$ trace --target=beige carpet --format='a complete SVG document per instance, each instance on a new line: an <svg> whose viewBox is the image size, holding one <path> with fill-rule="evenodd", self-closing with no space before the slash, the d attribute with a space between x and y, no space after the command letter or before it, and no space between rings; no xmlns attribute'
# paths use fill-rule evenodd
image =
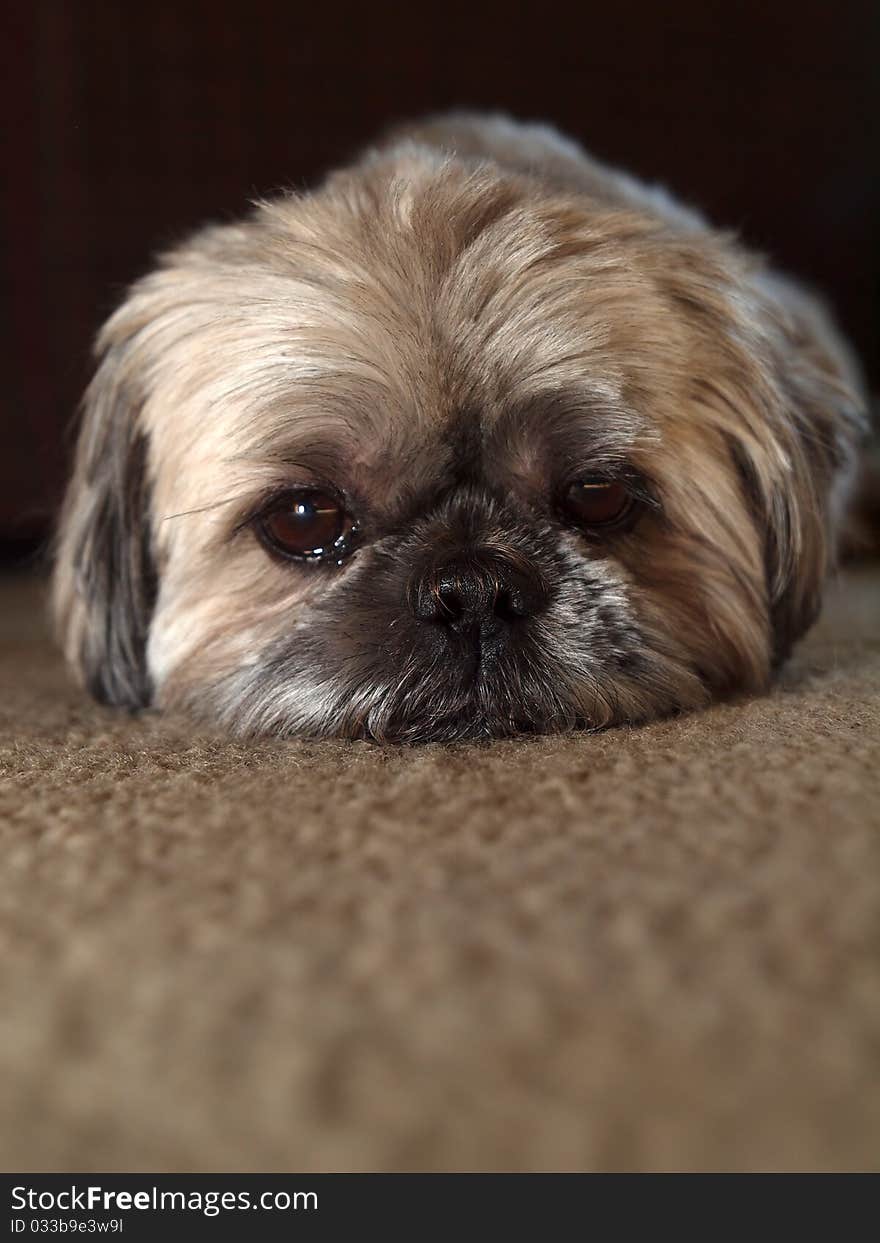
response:
<svg viewBox="0 0 880 1243"><path fill-rule="evenodd" d="M38 584L14 581L0 590L0 817L3 865L0 889L0 1168L10 1170L446 1170L878 1168L880 1150L880 573L849 577L774 695L638 730L450 748L382 749L369 744L275 743L247 746L192 733L182 721L132 720L92 706L70 687L41 630Z"/></svg>

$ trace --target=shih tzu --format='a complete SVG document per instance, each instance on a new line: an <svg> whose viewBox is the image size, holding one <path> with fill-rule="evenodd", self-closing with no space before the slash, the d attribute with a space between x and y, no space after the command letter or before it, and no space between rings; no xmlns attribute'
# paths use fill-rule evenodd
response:
<svg viewBox="0 0 880 1243"><path fill-rule="evenodd" d="M693 708L735 690L760 690L816 616L847 497L864 410L853 358L816 300L663 192L603 166L548 127L454 115L404 129L308 194L285 194L260 204L240 223L206 228L165 255L103 327L57 542L53 608L69 661L95 697L114 705L184 709L240 733L329 735L415 742L606 726Z"/></svg>

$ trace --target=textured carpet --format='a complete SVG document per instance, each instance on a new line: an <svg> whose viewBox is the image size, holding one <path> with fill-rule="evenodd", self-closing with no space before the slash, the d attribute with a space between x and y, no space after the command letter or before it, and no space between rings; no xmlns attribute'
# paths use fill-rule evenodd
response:
<svg viewBox="0 0 880 1243"><path fill-rule="evenodd" d="M880 1165L880 573L847 577L773 695L641 729L474 746L384 749L365 743L228 743L174 721L133 720L93 706L70 687L42 632L39 583L13 580L0 589L0 825L3 865L0 889L0 1169L17 1170L865 1169Z"/></svg>

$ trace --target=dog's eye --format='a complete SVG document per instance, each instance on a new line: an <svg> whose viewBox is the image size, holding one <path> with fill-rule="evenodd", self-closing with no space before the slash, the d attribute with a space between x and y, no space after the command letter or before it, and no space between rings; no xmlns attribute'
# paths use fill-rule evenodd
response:
<svg viewBox="0 0 880 1243"><path fill-rule="evenodd" d="M348 543L354 531L354 523L339 499L328 492L315 489L303 489L286 493L261 514L256 523L257 534L269 548L287 558L306 559L340 558L348 549Z"/></svg>
<svg viewBox="0 0 880 1243"><path fill-rule="evenodd" d="M633 510L634 500L626 485L622 482L588 478L571 483L565 491L562 500L562 511L566 521L584 530L605 529L620 526Z"/></svg>

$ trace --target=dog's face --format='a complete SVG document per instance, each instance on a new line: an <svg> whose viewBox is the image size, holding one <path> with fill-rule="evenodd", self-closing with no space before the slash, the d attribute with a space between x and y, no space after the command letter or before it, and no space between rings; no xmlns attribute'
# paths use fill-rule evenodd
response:
<svg viewBox="0 0 880 1243"><path fill-rule="evenodd" d="M69 656L98 697L117 703L182 707L241 731L425 740L602 726L693 707L734 688L758 688L815 614L854 438L838 366L802 317L785 318L744 255L709 231L681 232L646 214L600 206L517 176L410 152L335 177L316 195L264 204L243 224L202 232L138 285L102 333L103 360L89 393L77 464L60 529L55 601Z"/></svg>

